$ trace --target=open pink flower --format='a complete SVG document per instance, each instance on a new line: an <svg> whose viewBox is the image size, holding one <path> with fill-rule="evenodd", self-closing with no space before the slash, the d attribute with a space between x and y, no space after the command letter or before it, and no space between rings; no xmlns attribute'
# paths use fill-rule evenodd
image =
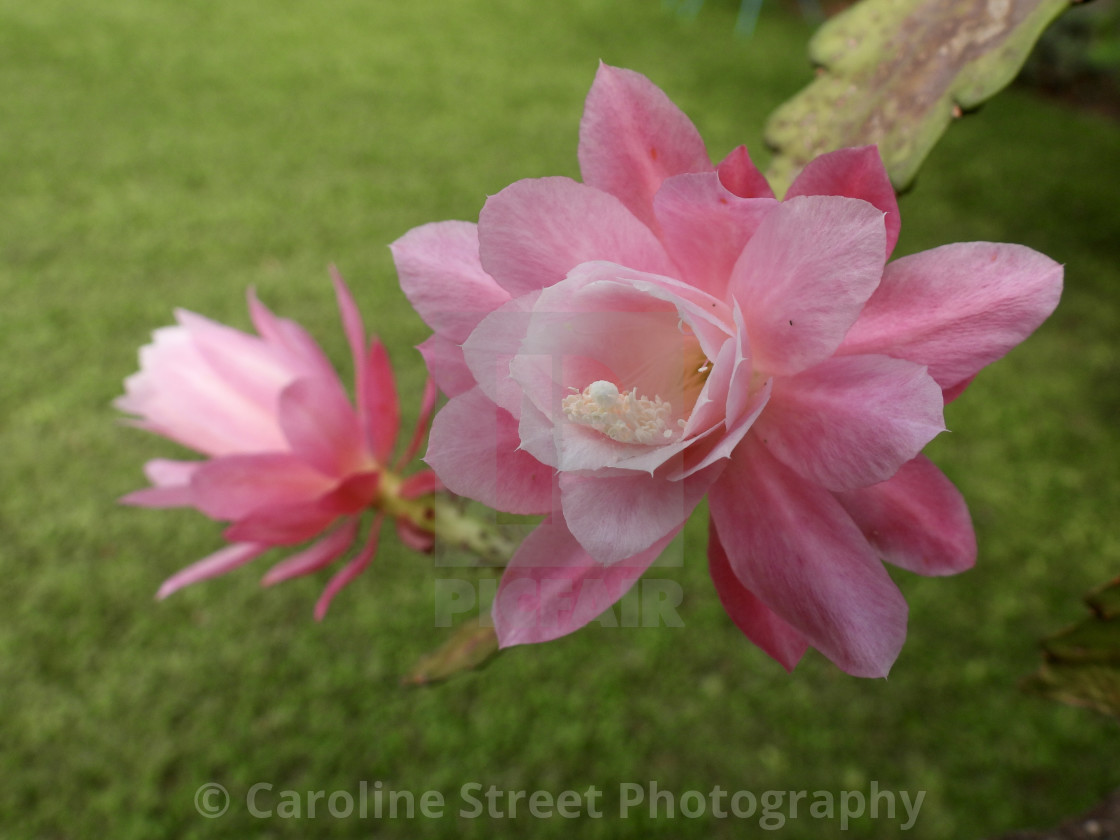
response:
<svg viewBox="0 0 1120 840"><path fill-rule="evenodd" d="M233 523L224 532L231 544L166 580L157 594L161 599L182 587L235 569L274 547L293 545L321 536L316 543L274 566L262 582L271 584L323 568L346 553L358 539L362 512L395 499L410 499L434 492L439 483L429 469L402 480L395 472L415 456L435 403L435 386L427 387L420 422L410 446L391 471L390 460L400 426L398 397L387 353L376 338L367 346L363 323L348 288L335 272L335 289L355 367L357 409L319 345L297 323L276 317L249 292L249 309L258 335L250 335L186 311L176 310L177 325L156 330L153 343L140 350L141 370L125 381L125 394L115 406L137 418L133 423L210 457L202 461L152 459L144 469L153 486L123 497L123 503L149 507L194 507L212 519ZM361 549L329 582L314 611L322 619L334 595L369 565L375 553L383 512L379 512ZM432 536L404 518L397 518L398 532L407 544L422 551L431 547Z"/></svg>
<svg viewBox="0 0 1120 840"><path fill-rule="evenodd" d="M435 334L420 348L438 385L452 398L434 420L427 460L450 490L508 512L548 514L513 557L495 599L494 618L502 646L551 639L581 627L624 594L674 536L703 497L710 499L710 573L730 617L748 637L790 670L810 645L855 676L885 676L904 641L907 607L881 560L930 576L954 573L973 564L976 546L968 511L957 489L919 452L943 427L943 408L980 370L1029 335L1058 304L1062 267L1026 247L986 243L955 244L888 262L900 228L894 193L874 147L839 150L809 164L780 203L741 146L714 167L694 126L653 83L635 72L601 66L587 100L578 145L583 184L563 177L519 181L487 200L477 225L449 221L413 229L392 246L403 290Z"/></svg>

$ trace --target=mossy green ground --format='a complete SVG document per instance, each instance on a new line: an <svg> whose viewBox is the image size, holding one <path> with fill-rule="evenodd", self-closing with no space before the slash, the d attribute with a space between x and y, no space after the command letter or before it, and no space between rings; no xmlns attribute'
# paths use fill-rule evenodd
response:
<svg viewBox="0 0 1120 840"><path fill-rule="evenodd" d="M339 596L324 623L310 617L326 575L263 591L256 584L264 563L154 603L152 595L165 576L220 546L219 527L192 513L119 508L114 499L142 484L141 463L175 448L119 424L110 405L149 335L178 305L244 327L247 285L280 313L301 319L343 366L347 360L325 268L333 260L350 280L366 316L392 349L411 417L425 372L413 347L426 333L397 288L386 245L414 225L444 218L475 219L485 196L522 177L577 173L575 150L583 98L600 59L651 75L696 121L717 159L743 141L758 153L764 116L811 77L803 57L808 25L769 11L749 42L732 37L736 3L708 3L695 21L682 21L652 2L484 0L298 3L290 0L44 0L31 4L0 1L0 477L0 562L6 606L0 624L0 835L6 838L305 837L739 837L759 834L759 818L651 818L645 808L618 820L619 784L656 782L663 791L795 791L926 791L913 838L979 837L1053 822L1089 806L1120 783L1120 735L1114 721L1021 694L1016 683L1037 665L1036 639L1082 617L1080 594L1120 572L1120 430L1118 128L1011 91L949 131L904 202L900 254L959 240L1023 241L1068 265L1065 297L1057 314L1027 343L985 373L948 412L950 429L929 450L969 498L981 543L978 568L951 580L896 576L911 605L909 640L888 680L854 680L811 653L791 676L747 643L725 618L706 575L702 511L687 528L683 565L661 570L683 587L682 628L590 628L546 646L509 650L485 669L431 689L402 689L398 678L447 632L433 625L434 579L450 575L386 537L375 567ZM458 817L460 787L469 781L506 790L602 789L602 819L493 820ZM362 782L406 792L441 791L448 804L444 819L383 820L306 815L306 791L359 793ZM274 808L283 789L305 794L303 820L249 814L244 794L260 781L275 786L259 803ZM804 803L781 831L798 839L836 836L839 819L812 819ZM212 821L195 812L195 790L208 781L228 787L233 804ZM850 837L897 837L904 814L888 818L854 820Z"/></svg>

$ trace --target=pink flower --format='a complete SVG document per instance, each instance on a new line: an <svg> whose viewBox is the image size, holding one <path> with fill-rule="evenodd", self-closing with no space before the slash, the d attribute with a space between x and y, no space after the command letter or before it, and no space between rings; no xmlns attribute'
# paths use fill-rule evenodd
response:
<svg viewBox="0 0 1120 840"><path fill-rule="evenodd" d="M276 317L249 292L249 309L258 335L250 335L186 311L176 311L177 325L156 330L153 343L140 350L141 370L125 381L126 393L115 406L138 418L133 423L210 457L204 461L151 460L144 469L153 486L123 497L123 503L149 507L194 507L212 519L231 522L224 534L231 544L169 578L157 592L160 599L185 586L235 569L274 547L294 545L319 536L319 541L274 566L262 580L267 585L321 569L346 553L357 542L362 514L368 508L381 508L360 551L332 578L314 610L320 620L334 595L372 562L385 509L396 501L431 494L439 485L430 469L403 479L395 472L416 454L435 401L435 388L429 383L419 426L409 448L391 471L390 460L400 425L398 397L386 350L375 338L367 347L363 323L348 288L335 272L333 277L342 320L355 363L357 409L320 347L297 323ZM432 535L398 515L398 531L405 543L421 551L431 547Z"/></svg>
<svg viewBox="0 0 1120 840"><path fill-rule="evenodd" d="M946 246L886 263L900 231L895 196L874 147L839 150L810 163L780 203L741 146L713 168L696 127L650 81L635 72L601 66L589 95L580 131L579 157L584 183L558 177L518 181L485 202L478 224L444 222L413 229L392 246L403 290L435 334L420 348L435 379L451 399L434 420L427 460L450 490L505 511L548 515L522 545L504 575L493 610L502 646L552 639L581 627L621 597L670 541L705 495L710 501L710 573L728 614L747 636L789 670L812 645L849 674L885 676L905 640L907 606L881 560L926 575L952 574L973 565L976 547L968 511L957 489L919 452L943 427L943 404L961 392L977 372L1028 336L1058 304L1063 269L1043 255L1017 245L970 243Z"/></svg>

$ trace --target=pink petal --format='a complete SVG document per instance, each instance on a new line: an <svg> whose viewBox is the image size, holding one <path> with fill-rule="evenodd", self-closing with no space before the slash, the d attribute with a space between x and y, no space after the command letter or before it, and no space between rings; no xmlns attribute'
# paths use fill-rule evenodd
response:
<svg viewBox="0 0 1120 840"><path fill-rule="evenodd" d="M871 145L861 147L840 149L817 157L801 171L785 195L786 200L802 195L835 195L865 200L885 213L886 241L886 253L889 258L897 241L900 228L900 217L895 193L876 146Z"/></svg>
<svg viewBox="0 0 1120 840"><path fill-rule="evenodd" d="M682 173L712 171L712 166L702 139L689 118L657 87L645 77L633 71L601 64L587 99L580 127L579 160L584 182L619 198L638 219L657 230L651 203L665 178Z"/></svg>
<svg viewBox="0 0 1120 840"><path fill-rule="evenodd" d="M613 565L605 566L593 560L568 531L561 514L557 513L548 518L525 538L503 575L492 609L494 623L501 647L552 640L572 632L587 624L620 599L655 560L676 534L676 529L646 551Z"/></svg>
<svg viewBox="0 0 1120 840"><path fill-rule="evenodd" d="M774 455L806 479L832 490L848 490L885 481L944 429L942 393L936 382L919 365L883 356L835 357L793 376L776 378L770 403L755 424L754 430Z"/></svg>
<svg viewBox="0 0 1120 840"><path fill-rule="evenodd" d="M356 399L361 429L373 452L382 463L387 463L395 445L400 423L398 394L387 352L380 342L374 338L367 350L365 331L360 313L349 289L336 268L332 265L331 274L345 332L354 362Z"/></svg>
<svg viewBox="0 0 1120 840"><path fill-rule="evenodd" d="M227 546L182 570L166 580L158 590L156 597L161 600L185 586L226 573L247 563L269 550L271 546L251 543L240 543Z"/></svg>
<svg viewBox="0 0 1120 840"><path fill-rule="evenodd" d="M321 473L340 478L369 466L370 456L366 448L358 418L338 380L298 379L280 393L279 414L280 423L293 453Z"/></svg>
<svg viewBox="0 0 1120 840"><path fill-rule="evenodd" d="M517 355L529 324L532 310L541 293L537 291L510 300L482 319L463 346L463 355L473 378L486 396L515 417L519 416L523 396L520 386L510 378L510 362Z"/></svg>
<svg viewBox="0 0 1120 840"><path fill-rule="evenodd" d="M962 495L937 467L924 456L919 456L903 466L895 476L883 483L836 495L838 500L886 561L918 574L934 576L955 574L974 566L977 552L976 540L969 513Z"/></svg>
<svg viewBox="0 0 1120 840"><path fill-rule="evenodd" d="M438 398L438 391L432 377L426 380L416 427L412 438L395 466L396 470L401 470L410 463L417 454L424 440L435 409Z"/></svg>
<svg viewBox="0 0 1120 840"><path fill-rule="evenodd" d="M151 459L144 466L145 475L154 486L130 493L118 500L120 504L154 508L188 507L194 504L193 492L190 487L190 479L203 462L199 461L182 461L166 459Z"/></svg>
<svg viewBox="0 0 1120 840"><path fill-rule="evenodd" d="M305 329L294 321L277 317L257 299L254 291L250 289L248 293L250 316L258 332L271 346L273 350L293 372L293 376L305 376L326 378L337 375L332 365L320 347Z"/></svg>
<svg viewBox="0 0 1120 840"><path fill-rule="evenodd" d="M800 633L772 611L740 582L733 572L714 525L710 523L708 553L710 574L721 602L731 619L749 639L788 671L792 671L810 645Z"/></svg>
<svg viewBox="0 0 1120 840"><path fill-rule="evenodd" d="M392 367L385 346L376 338L371 341L366 358L367 377L359 394L360 403L366 424L368 440L378 461L384 464L388 463L392 455L400 429L400 405Z"/></svg>
<svg viewBox="0 0 1120 840"><path fill-rule="evenodd" d="M258 411L269 412L274 410L276 397L280 390L303 371L289 363L285 356L259 337L253 336L185 310L176 310L176 318L188 332L192 343L214 376L241 399L249 403Z"/></svg>
<svg viewBox="0 0 1120 840"><path fill-rule="evenodd" d="M1062 290L1062 266L1045 256L1024 246L978 242L952 244L898 259L887 266L883 280L844 341L840 353L880 353L927 365L940 386L950 390L1008 352L1035 330L1056 307Z"/></svg>
<svg viewBox="0 0 1120 840"><path fill-rule="evenodd" d="M881 279L885 252L883 214L866 202L841 197L805 196L782 202L776 210L766 216L745 248L732 274L731 292L741 308L750 337L755 369L772 374L791 374L824 360L833 353Z"/></svg>
<svg viewBox="0 0 1120 840"><path fill-rule="evenodd" d="M434 333L417 347L432 378L440 391L449 398L471 389L476 383L465 360L462 346Z"/></svg>
<svg viewBox="0 0 1120 840"><path fill-rule="evenodd" d="M711 517L736 578L765 604L843 670L857 676L885 676L900 651L905 635L907 604L855 524L829 491L803 480L771 456L753 434L744 441L709 495Z"/></svg>
<svg viewBox="0 0 1120 840"><path fill-rule="evenodd" d="M671 275L674 267L653 233L614 196L562 176L518 181L488 199L481 212L478 231L482 266L505 290L515 297L547 287L561 280L575 265L592 260L616 262L636 270Z"/></svg>
<svg viewBox="0 0 1120 840"><path fill-rule="evenodd" d="M265 453L249 455L233 455L205 462L194 474L192 481L197 507L208 516L221 520L236 520L256 511L273 507L284 507L313 500L332 489L335 483L296 456L285 453Z"/></svg>
<svg viewBox="0 0 1120 840"><path fill-rule="evenodd" d="M134 425L167 437L204 454L213 455L284 448L284 439L275 421L275 392L266 404L254 400L222 378L209 363L196 345L189 331L182 326L158 329L153 335L154 341L140 350L141 371L125 380L125 395L114 402L117 408L142 418Z"/></svg>
<svg viewBox="0 0 1120 840"><path fill-rule="evenodd" d="M147 461L144 467L144 473L152 484L161 487L173 487L189 485L191 478L203 462L199 461L186 461L158 458Z"/></svg>
<svg viewBox="0 0 1120 840"><path fill-rule="evenodd" d="M485 314L498 308L511 297L483 270L479 255L479 240L476 224L458 221L445 221L414 228L390 245L402 289L409 301L428 325L438 334L457 344L463 342Z"/></svg>
<svg viewBox="0 0 1120 840"><path fill-rule="evenodd" d="M717 169L720 181L727 190L743 198L775 198L773 191L766 179L753 163L745 146L741 145L732 151L719 165Z"/></svg>
<svg viewBox="0 0 1120 840"><path fill-rule="evenodd" d="M360 521L356 516L347 520L336 529L308 548L283 560L272 567L262 579L261 585L268 586L297 577L309 574L330 564L345 552L353 543Z"/></svg>
<svg viewBox="0 0 1120 840"><path fill-rule="evenodd" d="M192 490L188 487L150 487L134 491L119 498L117 502L124 505L151 508L165 508L188 507L194 506L194 496Z"/></svg>
<svg viewBox="0 0 1120 840"><path fill-rule="evenodd" d="M264 543L275 546L298 544L321 535L338 519L339 513L313 502L312 503L270 507L245 515L227 528L223 535L228 541Z"/></svg>
<svg viewBox="0 0 1120 840"><path fill-rule="evenodd" d="M722 436L710 438L715 444L706 443L689 451L686 456L684 469L678 474L669 475L674 480L691 475L721 460L729 458L742 440L751 429L769 402L773 380L766 380L757 390L752 393L743 413L731 422Z"/></svg>
<svg viewBox="0 0 1120 840"><path fill-rule="evenodd" d="M654 198L653 208L662 230L662 239L669 254L682 270L684 279L722 301L726 298L728 284L734 266L743 249L765 216L779 205L775 200L764 198L747 199L736 196L721 184L720 177L715 172L678 175L666 180Z"/></svg>
<svg viewBox="0 0 1120 840"><path fill-rule="evenodd" d="M376 554L382 521L382 517L378 516L372 525L370 536L362 551L337 573L329 582L315 605L314 616L317 621L323 620L335 595L362 573L369 565Z"/></svg>
<svg viewBox="0 0 1120 840"><path fill-rule="evenodd" d="M637 474L610 476L562 472L558 477L564 518L570 532L584 550L599 563L612 564L638 554L680 528L721 472L721 467L715 467L675 482L655 475Z"/></svg>
<svg viewBox="0 0 1120 840"><path fill-rule="evenodd" d="M549 512L552 508L553 471L519 448L517 422L505 411L492 403L479 389L475 388L450 400L434 418L426 460L449 490L502 511L527 514Z"/></svg>

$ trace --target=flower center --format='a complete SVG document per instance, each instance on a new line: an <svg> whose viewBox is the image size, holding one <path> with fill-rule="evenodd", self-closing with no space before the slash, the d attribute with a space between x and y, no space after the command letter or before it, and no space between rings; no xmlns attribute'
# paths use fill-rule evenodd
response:
<svg viewBox="0 0 1120 840"><path fill-rule="evenodd" d="M671 438L673 433L667 426L673 412L671 404L656 396L652 400L644 396L638 396L636 387L628 392L620 392L617 386L608 381L600 380L590 384L581 392L570 394L563 399L561 406L568 421L589 426L617 441L624 443L653 444Z"/></svg>

